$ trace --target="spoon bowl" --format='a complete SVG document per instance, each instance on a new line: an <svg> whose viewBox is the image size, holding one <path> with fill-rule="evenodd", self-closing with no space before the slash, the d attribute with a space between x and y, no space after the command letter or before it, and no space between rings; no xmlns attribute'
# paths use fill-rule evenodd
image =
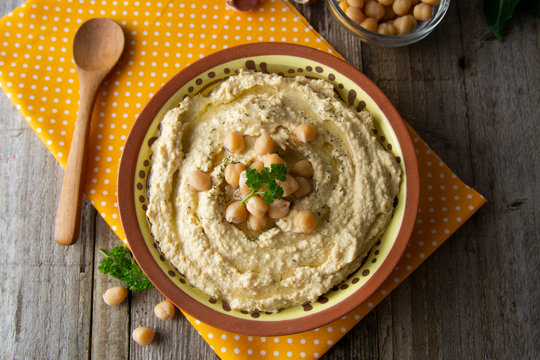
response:
<svg viewBox="0 0 540 360"><path fill-rule="evenodd" d="M62 245L70 245L76 242L79 234L82 199L82 191L85 178L86 158L86 144L88 136L93 105L98 88L104 77L108 74L118 61L123 51L125 40L122 28L112 20L107 18L94 18L87 21L78 29L73 42L73 56L80 82L80 103L61 191L57 211L55 226L55 241Z"/></svg>
<svg viewBox="0 0 540 360"><path fill-rule="evenodd" d="M124 45L124 35L122 29L117 23L110 19L106 18L93 18L84 23L78 30L75 36L73 44L73 57L77 67L86 71L91 71L105 69L111 69L119 59L122 53Z"/></svg>

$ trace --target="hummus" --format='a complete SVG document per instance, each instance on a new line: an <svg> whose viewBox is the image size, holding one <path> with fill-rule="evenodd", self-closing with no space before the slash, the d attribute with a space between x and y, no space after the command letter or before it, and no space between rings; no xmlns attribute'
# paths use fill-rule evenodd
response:
<svg viewBox="0 0 540 360"><path fill-rule="evenodd" d="M231 308L253 311L273 311L315 300L358 268L363 258L383 232L393 213L393 201L398 192L402 171L392 155L383 149L373 134L372 115L367 111L357 112L338 98L331 83L299 76L292 78L253 72L241 72L224 81L207 96L199 95L186 98L164 116L159 136L152 146L151 175L149 182L149 204L147 213L152 233L166 257L192 284L210 296L228 302ZM275 151L283 157L289 169L296 160L308 159L313 167L312 192L294 201L287 216L276 221L274 227L258 232L226 221L224 213L233 196L224 179L224 168L230 163L250 164L259 158L253 148L254 139L264 133L271 136L275 143ZM292 220L297 212L305 208L318 216L318 225L309 235L292 232ZM223 138L232 131L243 134L246 140L245 152L231 154L223 147ZM202 171L211 176L212 184L210 190L198 192L188 185L188 175L196 170ZM295 139L294 128L301 123L313 124L317 130L317 137L311 143L303 143Z"/></svg>

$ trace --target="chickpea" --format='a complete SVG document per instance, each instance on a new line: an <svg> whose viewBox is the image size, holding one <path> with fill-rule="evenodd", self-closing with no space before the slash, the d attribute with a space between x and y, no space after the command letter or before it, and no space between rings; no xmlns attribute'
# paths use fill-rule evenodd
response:
<svg viewBox="0 0 540 360"><path fill-rule="evenodd" d="M248 212L245 204L241 203L241 201L235 201L228 205L225 213L226 221L232 223L238 224L246 220L248 216Z"/></svg>
<svg viewBox="0 0 540 360"><path fill-rule="evenodd" d="M282 182L278 180L278 182L277 180L278 185L282 187L284 192L283 195L285 197L290 195L294 193L298 188L298 184L295 179L291 176L290 175L286 175L286 180Z"/></svg>
<svg viewBox="0 0 540 360"><path fill-rule="evenodd" d="M203 172L199 170L196 170L191 173L188 180L188 184L194 189L199 192L206 191L210 189L212 185L212 182L210 176Z"/></svg>
<svg viewBox="0 0 540 360"><path fill-rule="evenodd" d="M225 169L224 176L227 183L236 188L238 188L239 185L240 175L246 168L243 164L239 163L235 163L237 164L228 164L226 168Z"/></svg>
<svg viewBox="0 0 540 360"><path fill-rule="evenodd" d="M247 172L244 170L240 173L239 178L239 188L242 190L247 190L250 188L246 185L247 179Z"/></svg>
<svg viewBox="0 0 540 360"><path fill-rule="evenodd" d="M248 167L256 169L259 173L264 167L264 163L261 161L255 161Z"/></svg>
<svg viewBox="0 0 540 360"><path fill-rule="evenodd" d="M298 233L309 233L314 230L317 225L318 220L315 214L308 210L302 210L297 212L294 216L293 221L293 232Z"/></svg>
<svg viewBox="0 0 540 360"><path fill-rule="evenodd" d="M377 32L377 20L376 20L372 18L366 18L365 20L360 23L360 26L372 32Z"/></svg>
<svg viewBox="0 0 540 360"><path fill-rule="evenodd" d="M388 35L394 35L395 33L395 31L393 25L390 23L386 22L378 25L377 31L379 34Z"/></svg>
<svg viewBox="0 0 540 360"><path fill-rule="evenodd" d="M352 7L358 8L362 8L364 5L364 0L346 0L347 4Z"/></svg>
<svg viewBox="0 0 540 360"><path fill-rule="evenodd" d="M255 195L251 197L246 201L246 207L248 212L254 216L260 218L264 217L265 214L268 208L268 204L265 202L263 198L257 195Z"/></svg>
<svg viewBox="0 0 540 360"><path fill-rule="evenodd" d="M298 125L295 130L296 136L298 140L304 143L307 143L313 141L316 137L317 133L316 129L313 125L305 123Z"/></svg>
<svg viewBox="0 0 540 360"><path fill-rule="evenodd" d="M257 231L262 230L268 228L270 221L269 217L265 215L265 216L261 217L257 217L252 214L250 214L248 218L248 224L251 229Z"/></svg>
<svg viewBox="0 0 540 360"><path fill-rule="evenodd" d="M346 0L342 0L339 2L339 6L343 12L345 12L349 5L348 4Z"/></svg>
<svg viewBox="0 0 540 360"><path fill-rule="evenodd" d="M266 134L263 134L257 138L254 145L254 149L257 154L262 155L268 154L273 152L274 148L274 140L270 136Z"/></svg>
<svg viewBox="0 0 540 360"><path fill-rule="evenodd" d="M413 27L413 22L410 17L406 16L402 16L395 19L393 25L396 34L400 35L410 33Z"/></svg>
<svg viewBox="0 0 540 360"><path fill-rule="evenodd" d="M311 163L307 160L299 160L299 161L295 163L291 170L291 173L302 176L302 177L311 178L313 175L313 168Z"/></svg>
<svg viewBox="0 0 540 360"><path fill-rule="evenodd" d="M112 306L118 305L124 301L128 294L128 292L126 288L119 286L115 287L113 287L108 289L103 295L103 299L106 304Z"/></svg>
<svg viewBox="0 0 540 360"><path fill-rule="evenodd" d="M429 5L433 7L438 6L440 4L440 0L421 0L422 2L423 3Z"/></svg>
<svg viewBox="0 0 540 360"><path fill-rule="evenodd" d="M419 4L414 7L413 14L416 20L422 21L426 21L430 19L432 16L432 7L429 5L424 3L420 3L422 4Z"/></svg>
<svg viewBox="0 0 540 360"><path fill-rule="evenodd" d="M382 5L387 6L392 4L394 0L378 0L378 2Z"/></svg>
<svg viewBox="0 0 540 360"><path fill-rule="evenodd" d="M133 330L132 336L134 341L143 346L146 346L150 344L153 340L155 335L154 331L148 328L140 326Z"/></svg>
<svg viewBox="0 0 540 360"><path fill-rule="evenodd" d="M346 9L346 12L345 12L348 17L355 22L358 23L362 22L365 18L365 16L361 9L359 8L354 7L350 7Z"/></svg>
<svg viewBox="0 0 540 360"><path fill-rule="evenodd" d="M235 153L241 153L244 149L245 145L243 136L240 134L236 132L230 132L225 136L224 143L225 148L230 152Z"/></svg>
<svg viewBox="0 0 540 360"><path fill-rule="evenodd" d="M399 16L403 16L403 15L407 14L412 4L411 5L411 0L395 0L392 6L394 13Z"/></svg>
<svg viewBox="0 0 540 360"><path fill-rule="evenodd" d="M277 154L275 153L271 153L273 154L268 154L263 157L264 168L265 167L271 168L271 164L279 164L277 163L283 164L285 163L283 159Z"/></svg>
<svg viewBox="0 0 540 360"><path fill-rule="evenodd" d="M409 17L412 23L412 26L411 31L416 28L417 24L417 20L415 19L413 15L409 14L404 17Z"/></svg>
<svg viewBox="0 0 540 360"><path fill-rule="evenodd" d="M290 207L291 202L281 199L277 199L279 200L276 200L268 206L268 215L273 219L279 219L285 217L289 213Z"/></svg>
<svg viewBox="0 0 540 360"><path fill-rule="evenodd" d="M296 182L297 182L299 187L298 188L294 194L296 198L300 198L305 196L311 192L312 188L311 184L306 178L302 177L295 177Z"/></svg>
<svg viewBox="0 0 540 360"><path fill-rule="evenodd" d="M172 319L175 316L176 310L174 306L170 301L166 300L165 300L157 304L154 308L154 312L155 316L164 321Z"/></svg>
<svg viewBox="0 0 540 360"><path fill-rule="evenodd" d="M235 197L241 200L245 199L252 191L252 189L245 187L247 188L239 188L235 193Z"/></svg>
<svg viewBox="0 0 540 360"><path fill-rule="evenodd" d="M366 2L364 9L364 12L367 16L376 20L377 21L381 20L384 16L385 14L385 10L383 6L378 2L373 0Z"/></svg>

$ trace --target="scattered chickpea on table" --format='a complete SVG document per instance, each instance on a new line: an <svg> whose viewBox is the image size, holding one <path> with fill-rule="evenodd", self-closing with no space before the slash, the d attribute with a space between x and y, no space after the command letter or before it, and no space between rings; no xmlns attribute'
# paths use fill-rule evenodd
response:
<svg viewBox="0 0 540 360"><path fill-rule="evenodd" d="M340 0L339 6L349 18L367 30L384 35L401 35L408 34L416 28L419 21L428 21L433 16L433 8L440 4L440 0Z"/></svg>
<svg viewBox="0 0 540 360"><path fill-rule="evenodd" d="M176 314L176 310L174 306L170 301L166 300L165 300L157 304L154 308L154 312L155 316L161 320L162 320L166 321L171 319L174 318L175 314Z"/></svg>
<svg viewBox="0 0 540 360"><path fill-rule="evenodd" d="M106 304L110 306L114 306L119 304L123 302L127 296L128 292L126 288L119 286L115 287L113 287L108 289L103 295L103 299Z"/></svg>
<svg viewBox="0 0 540 360"><path fill-rule="evenodd" d="M155 335L154 331L148 328L141 326L140 326L133 330L132 335L133 340L139 344L143 346L146 346L150 344L153 340Z"/></svg>

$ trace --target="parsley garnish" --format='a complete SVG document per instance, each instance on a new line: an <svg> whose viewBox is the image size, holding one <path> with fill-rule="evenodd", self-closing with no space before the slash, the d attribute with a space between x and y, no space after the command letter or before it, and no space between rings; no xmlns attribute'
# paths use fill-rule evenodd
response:
<svg viewBox="0 0 540 360"><path fill-rule="evenodd" d="M113 248L107 253L101 249L98 250L107 257L105 257L98 268L102 274L110 274L111 276L124 282L128 289L142 291L153 287L153 285L148 279L136 263L131 256L130 251L124 246L118 246Z"/></svg>
<svg viewBox="0 0 540 360"><path fill-rule="evenodd" d="M246 185L250 188L254 190L245 198L241 201L244 203L252 196L258 194L263 194L263 197L266 203L271 204L276 199L281 199L284 192L282 187L278 185L276 181L286 181L287 168L282 164L271 164L271 168L266 167L262 169L260 173L255 169L249 167L246 171L247 178ZM256 191L265 185L266 185L266 191Z"/></svg>

